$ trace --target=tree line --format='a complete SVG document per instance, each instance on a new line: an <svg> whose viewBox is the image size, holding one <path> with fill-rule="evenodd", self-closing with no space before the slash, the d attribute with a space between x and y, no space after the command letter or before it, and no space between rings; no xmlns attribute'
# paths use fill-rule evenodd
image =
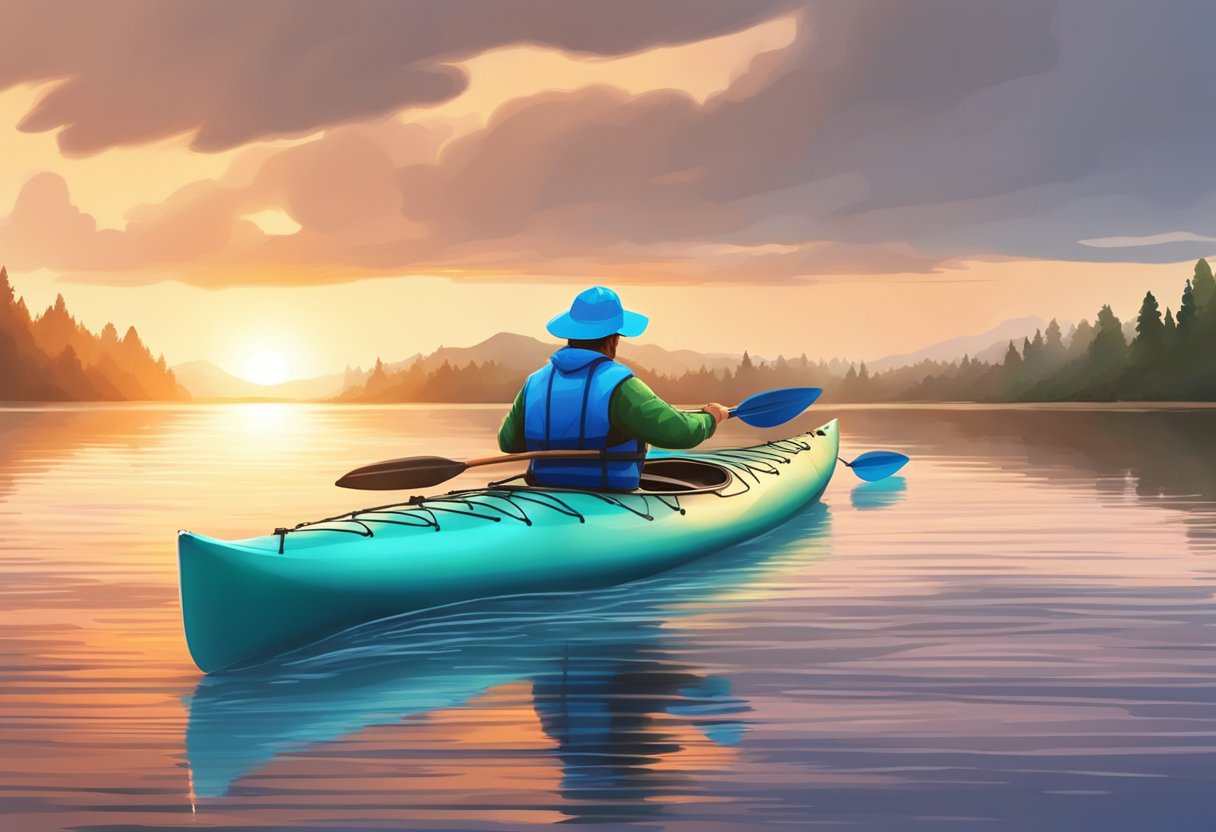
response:
<svg viewBox="0 0 1216 832"><path fill-rule="evenodd" d="M339 401L364 402L430 402L491 403L512 401L522 386L529 372L506 366L496 361L472 362L458 366L446 361L433 370L427 371L418 360L402 369L392 370L379 359L365 383L351 386L338 397ZM668 400L686 402L718 398L727 399L740 392L742 397L768 386L820 386L838 378L828 362L811 362L804 356L794 361L779 360L771 363L754 362L746 353L739 366L733 370L711 370L704 367L678 376L662 375L648 368L631 365L635 373ZM789 380L791 384L775 384L776 379Z"/></svg>
<svg viewBox="0 0 1216 832"><path fill-rule="evenodd" d="M1019 344L1010 341L1003 360L995 363L964 357L954 361L923 361L873 374L861 364L800 358L760 362L745 353L736 368L713 370L703 367L677 375L664 375L640 366L632 369L667 401L692 403L714 400L734 402L763 389L792 386L822 386L831 400L848 402L941 401L1054 401L1173 400L1216 401L1216 280L1207 261L1200 259L1183 288L1177 310L1164 310L1151 292L1145 293L1131 339L1109 305L1102 306L1092 323L1084 319L1066 333L1055 319ZM384 402L510 402L522 385L527 373L493 361L457 366L447 363L429 372L417 362L401 370L390 370L380 360L365 383L349 387L338 400Z"/></svg>
<svg viewBox="0 0 1216 832"><path fill-rule="evenodd" d="M929 375L907 392L907 399L957 399L1012 401L1096 401L1139 400L1216 401L1216 280L1206 259L1199 259L1182 289L1176 316L1169 306L1162 315L1161 304L1151 291L1146 292L1134 322L1134 336L1108 305L1101 306L1093 323L1083 319L1065 340L1054 320L1045 333L1037 332L1020 345L1010 342L1001 364L966 368L966 361Z"/></svg>
<svg viewBox="0 0 1216 832"><path fill-rule="evenodd" d="M180 386L162 356L154 358L132 326L120 339L115 327L109 323L95 335L71 316L61 295L40 315L33 317L22 298L16 297L5 268L0 267L0 401L69 401L178 400L189 398L189 394Z"/></svg>
<svg viewBox="0 0 1216 832"><path fill-rule="evenodd" d="M1066 334L1055 320L1020 344L1010 342L1002 361L994 363L964 357L956 361L925 361L872 374L864 364L800 358L754 361L747 352L733 369L693 369L674 376L635 366L635 373L665 398L673 402L737 401L759 390L789 386L822 386L830 400L846 402L937 401L1187 400L1216 402L1216 280L1207 261L1201 258L1182 287L1176 313L1147 291L1132 327L1121 322L1108 304L1101 307L1092 323L1083 319ZM13 291L6 271L0 266L0 400L177 400L189 398L161 357L155 359L132 326L121 339L111 323L95 335L71 316L62 297L35 318ZM527 372L493 361L459 366L446 362L428 371L419 361L395 371L379 361L365 381L348 388L337 400L373 402L510 402L522 385Z"/></svg>

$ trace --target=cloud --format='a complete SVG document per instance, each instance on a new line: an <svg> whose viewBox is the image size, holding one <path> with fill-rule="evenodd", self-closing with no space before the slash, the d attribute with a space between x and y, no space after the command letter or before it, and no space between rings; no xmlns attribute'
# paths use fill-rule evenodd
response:
<svg viewBox="0 0 1216 832"><path fill-rule="evenodd" d="M1192 232L1182 231L1174 231L1142 236L1115 236L1082 240L1078 241L1081 245L1100 248L1122 248L1166 245L1176 243L1216 243L1216 237L1199 235Z"/></svg>
<svg viewBox="0 0 1216 832"><path fill-rule="evenodd" d="M0 249L7 264L17 269L38 269L49 263L68 271L120 271L138 265L125 256L127 235L116 230L99 230L94 219L76 208L71 202L67 185L63 178L54 173L42 173L31 178L22 189L8 218L0 222Z"/></svg>
<svg viewBox="0 0 1216 832"><path fill-rule="evenodd" d="M1018 257L1166 262L1209 252L1210 239L1198 235L1131 247L1094 244L1118 233L1134 238L1165 228L1203 228L1216 205L1208 138L1216 132L1216 87L1204 80L1205 33L1216 27L1216 7L1170 0L1152 4L1090 0L924 0L914 4L821 1L803 3L796 42L760 57L727 90L702 102L672 89L634 95L606 86L539 94L507 103L481 128L448 141L417 125L378 122L337 128L298 146L261 154L223 181L195 183L160 205L141 208L123 232L92 231L61 188L41 180L0 229L0 244L45 267L92 271L91 278L118 282L174 276L202 285L334 282L374 274L428 273L468 278L586 274L652 281L789 281L837 274L932 273L962 259ZM542 26L547 41L594 52L693 35L673 13L653 11L645 38L631 17L598 40L571 18ZM282 209L301 227L294 235L266 235L242 216ZM60 248L27 244L16 231L40 224L65 226ZM741 21L725 13L693 28L717 30ZM476 26L520 38L522 23ZM593 3L591 22L616 19Z"/></svg>
<svg viewBox="0 0 1216 832"><path fill-rule="evenodd" d="M692 42L741 30L791 7L789 0L664 0L583 0L325 0L316 3L293 0L210 0L202 3L185 0L9 0L0 6L0 90L14 84L54 81L55 85L19 125L25 131L57 130L61 149L68 154L90 154L115 146L138 144L186 133L197 151L219 151L272 136L293 136L451 99L466 89L467 77L455 63L491 49L516 44L538 44L591 55L623 55L658 45Z"/></svg>

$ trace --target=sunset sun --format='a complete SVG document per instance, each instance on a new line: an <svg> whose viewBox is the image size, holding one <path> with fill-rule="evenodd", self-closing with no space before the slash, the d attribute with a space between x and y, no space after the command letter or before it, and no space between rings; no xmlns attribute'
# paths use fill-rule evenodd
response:
<svg viewBox="0 0 1216 832"><path fill-rule="evenodd" d="M287 379L287 362L281 354L272 350L262 350L252 354L246 363L244 375L249 380L260 385L273 385L281 383Z"/></svg>

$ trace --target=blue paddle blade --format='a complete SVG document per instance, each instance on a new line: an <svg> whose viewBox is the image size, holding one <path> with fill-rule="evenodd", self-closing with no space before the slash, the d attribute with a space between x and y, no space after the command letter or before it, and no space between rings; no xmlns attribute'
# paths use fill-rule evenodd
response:
<svg viewBox="0 0 1216 832"><path fill-rule="evenodd" d="M786 423L799 415L818 399L822 392L822 388L782 388L763 392L750 396L730 411L730 416L739 418L748 425L764 428L773 427Z"/></svg>
<svg viewBox="0 0 1216 832"><path fill-rule="evenodd" d="M901 469L910 460L907 456L896 452L886 451L873 451L862 454L846 465L851 468L858 477L869 482L876 482L892 475Z"/></svg>

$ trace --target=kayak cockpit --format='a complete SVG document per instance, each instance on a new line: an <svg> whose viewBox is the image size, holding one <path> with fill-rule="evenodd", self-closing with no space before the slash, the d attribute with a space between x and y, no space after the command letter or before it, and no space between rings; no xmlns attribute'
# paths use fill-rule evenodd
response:
<svg viewBox="0 0 1216 832"><path fill-rule="evenodd" d="M729 470L722 466L711 462L688 458L671 457L647 460L643 465L638 492L654 494L677 494L700 493L722 490L730 484L733 478Z"/></svg>

